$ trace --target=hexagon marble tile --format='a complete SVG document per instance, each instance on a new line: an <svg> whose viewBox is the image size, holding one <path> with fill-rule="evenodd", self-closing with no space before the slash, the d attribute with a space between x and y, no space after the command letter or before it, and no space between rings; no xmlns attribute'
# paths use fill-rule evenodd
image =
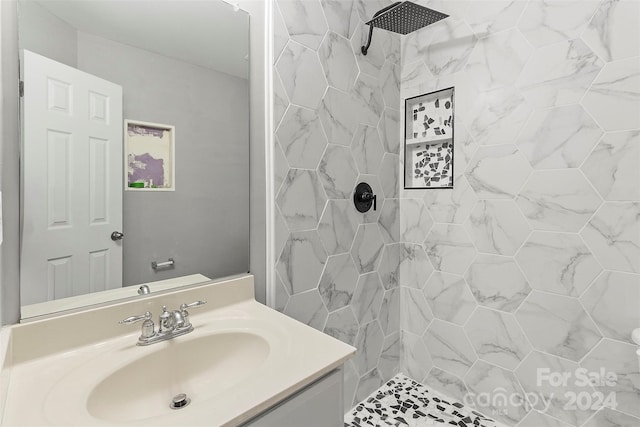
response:
<svg viewBox="0 0 640 427"><path fill-rule="evenodd" d="M383 153L383 149L378 132L376 127L364 125L359 125L354 136L351 146L351 150L355 159L359 172L365 174L376 174L379 170L380 164L382 160Z"/></svg>
<svg viewBox="0 0 640 427"><path fill-rule="evenodd" d="M309 108L314 109L318 106L326 90L327 85L322 68L317 55L314 51L304 46L294 42L289 41L276 64L276 68L289 98L291 103Z"/></svg>
<svg viewBox="0 0 640 427"><path fill-rule="evenodd" d="M602 135L602 131L580 105L567 106L536 111L529 120L523 129L516 143L520 151L525 154L534 169L545 169L574 168L579 167L591 151Z"/></svg>
<svg viewBox="0 0 640 427"><path fill-rule="evenodd" d="M483 146L478 149L466 168L465 177L480 199L491 199L514 198L529 176L531 169L527 160L514 145Z"/></svg>
<svg viewBox="0 0 640 427"><path fill-rule="evenodd" d="M557 295L545 294L534 290L516 312L516 317L530 341L536 349L578 362L603 338L598 329L581 305L577 299Z"/></svg>
<svg viewBox="0 0 640 427"><path fill-rule="evenodd" d="M358 74L358 69L354 54L348 39L333 32L329 32L318 49L318 55L326 76L329 85L334 87L343 91L349 91L352 87Z"/></svg>
<svg viewBox="0 0 640 427"><path fill-rule="evenodd" d="M302 2L291 0L277 0L278 4L280 10L289 34L292 39L297 41L312 49L317 49L327 30L327 26L319 1L306 1Z"/></svg>
<svg viewBox="0 0 640 427"><path fill-rule="evenodd" d="M381 284L380 279L377 272L362 274L358 280L351 306L360 325L376 320L380 311L384 296L384 289Z"/></svg>
<svg viewBox="0 0 640 427"><path fill-rule="evenodd" d="M579 297L600 273L602 269L593 255L577 234L534 232L516 255L516 260L522 269L531 286L535 289L558 294Z"/></svg>
<svg viewBox="0 0 640 427"><path fill-rule="evenodd" d="M477 358L475 353L471 345L465 335L462 328L436 319L432 322L424 336L424 340L432 357L434 366L442 369L455 375L464 376L475 362Z"/></svg>
<svg viewBox="0 0 640 427"><path fill-rule="evenodd" d="M640 131L608 133L598 144L581 167L582 171L596 189L605 200L624 201L640 201L640 186L634 184L640 181L640 170L637 166L640 159Z"/></svg>
<svg viewBox="0 0 640 427"><path fill-rule="evenodd" d="M637 328L640 321L640 310L638 310L638 301L640 301L640 275L607 271L600 275L581 297L580 301L605 337L633 343L631 336L633 329Z"/></svg>
<svg viewBox="0 0 640 427"><path fill-rule="evenodd" d="M351 308L348 306L329 314L323 331L327 334L348 344L353 345L359 329L359 326Z"/></svg>
<svg viewBox="0 0 640 427"><path fill-rule="evenodd" d="M472 262L476 254L476 250L469 237L462 226L450 224L435 224L425 241L425 250L432 264L436 270L457 274L462 274Z"/></svg>
<svg viewBox="0 0 640 427"><path fill-rule="evenodd" d="M327 256L316 231L312 230L309 231L291 232L277 263L276 268L289 294L293 295L316 288L324 267Z"/></svg>
<svg viewBox="0 0 640 427"><path fill-rule="evenodd" d="M325 205L326 197L319 182L317 175L315 171L296 169L290 169L276 198L276 202L279 207L283 217L290 230L296 231L316 228Z"/></svg>
<svg viewBox="0 0 640 427"><path fill-rule="evenodd" d="M348 199L355 187L355 182L357 175L355 168L355 162L353 158L352 153L348 148L333 144L329 144L323 155L318 167L318 174L323 187L329 199Z"/></svg>
<svg viewBox="0 0 640 427"><path fill-rule="evenodd" d="M291 296L284 311L285 314L318 330L322 330L325 324L328 315L327 311L316 289Z"/></svg>
<svg viewBox="0 0 640 427"><path fill-rule="evenodd" d="M384 243L377 224L363 224L359 226L351 250L351 254L358 270L361 273L368 273L376 270L384 245Z"/></svg>
<svg viewBox="0 0 640 427"><path fill-rule="evenodd" d="M600 6L582 35L582 39L603 59L607 61L612 61L640 55L640 4L632 0L619 1L608 0L600 2Z"/></svg>
<svg viewBox="0 0 640 427"><path fill-rule="evenodd" d="M513 201L509 200L482 200L477 203L465 225L478 251L500 255L514 255L530 233L530 228L526 220L522 215Z"/></svg>
<svg viewBox="0 0 640 427"><path fill-rule="evenodd" d="M333 255L347 252L350 250L358 224L358 219L353 210L352 204L350 200L329 200L327 204L318 226L318 233L325 249L329 255Z"/></svg>
<svg viewBox="0 0 640 427"><path fill-rule="evenodd" d="M315 169L327 145L327 141L321 126L320 121L315 111L293 105L287 110L276 133L276 135L290 166L294 168Z"/></svg>
<svg viewBox="0 0 640 427"><path fill-rule="evenodd" d="M355 290L358 279L358 274L349 253L329 257L326 262L325 267L319 282L318 289L326 307L331 312L346 306L350 304Z"/></svg>
<svg viewBox="0 0 640 427"><path fill-rule="evenodd" d="M447 273L439 272L434 272L427 283L423 290L426 299L433 313L436 318L460 325L464 325L476 307L476 302L467 285L463 277Z"/></svg>
<svg viewBox="0 0 640 427"><path fill-rule="evenodd" d="M531 291L529 284L512 258L485 254L479 254L466 272L465 279L478 303L483 306L507 312L514 312Z"/></svg>
<svg viewBox="0 0 640 427"><path fill-rule="evenodd" d="M624 202L607 202L597 212L582 231L581 235L587 245L604 268L613 270L640 273L640 203Z"/></svg>

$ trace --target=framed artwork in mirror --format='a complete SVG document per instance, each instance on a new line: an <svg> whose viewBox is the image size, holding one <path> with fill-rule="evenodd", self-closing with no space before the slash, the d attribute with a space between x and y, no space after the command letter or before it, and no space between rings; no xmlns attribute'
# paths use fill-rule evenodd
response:
<svg viewBox="0 0 640 427"><path fill-rule="evenodd" d="M405 104L405 126L404 189L411 189L453 188L454 100L454 87L448 88L406 99Z"/></svg>
<svg viewBox="0 0 640 427"><path fill-rule="evenodd" d="M175 127L170 125L130 120L125 120L125 172L126 191L175 191Z"/></svg>

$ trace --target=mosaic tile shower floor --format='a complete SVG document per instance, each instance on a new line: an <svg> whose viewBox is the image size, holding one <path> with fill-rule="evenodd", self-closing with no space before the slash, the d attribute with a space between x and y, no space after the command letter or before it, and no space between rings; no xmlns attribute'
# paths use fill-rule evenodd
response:
<svg viewBox="0 0 640 427"><path fill-rule="evenodd" d="M425 386L403 375L398 374L364 400L355 406L345 417L345 427L383 427L390 426L405 427L447 426L470 427L503 427L503 425L456 401L445 397L430 390Z"/></svg>

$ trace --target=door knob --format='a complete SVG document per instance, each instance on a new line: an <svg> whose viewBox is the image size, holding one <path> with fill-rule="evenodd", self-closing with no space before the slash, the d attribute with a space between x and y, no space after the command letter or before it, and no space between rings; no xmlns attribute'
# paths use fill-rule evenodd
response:
<svg viewBox="0 0 640 427"><path fill-rule="evenodd" d="M115 231L111 233L111 240L116 241L122 240L124 236L124 234L120 232L116 231Z"/></svg>

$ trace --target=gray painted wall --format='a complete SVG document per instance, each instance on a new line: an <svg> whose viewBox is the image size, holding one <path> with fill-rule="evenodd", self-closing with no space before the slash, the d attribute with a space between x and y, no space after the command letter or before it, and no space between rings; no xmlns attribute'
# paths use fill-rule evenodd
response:
<svg viewBox="0 0 640 427"><path fill-rule="evenodd" d="M78 31L78 69L122 85L124 96L124 118L173 125L176 129L176 192L124 192L124 285L131 285L196 273L200 273L212 278L247 272L249 268L249 199L248 195L249 177L248 81ZM162 262L171 257L176 260L175 268L155 273L150 266L151 261Z"/></svg>

